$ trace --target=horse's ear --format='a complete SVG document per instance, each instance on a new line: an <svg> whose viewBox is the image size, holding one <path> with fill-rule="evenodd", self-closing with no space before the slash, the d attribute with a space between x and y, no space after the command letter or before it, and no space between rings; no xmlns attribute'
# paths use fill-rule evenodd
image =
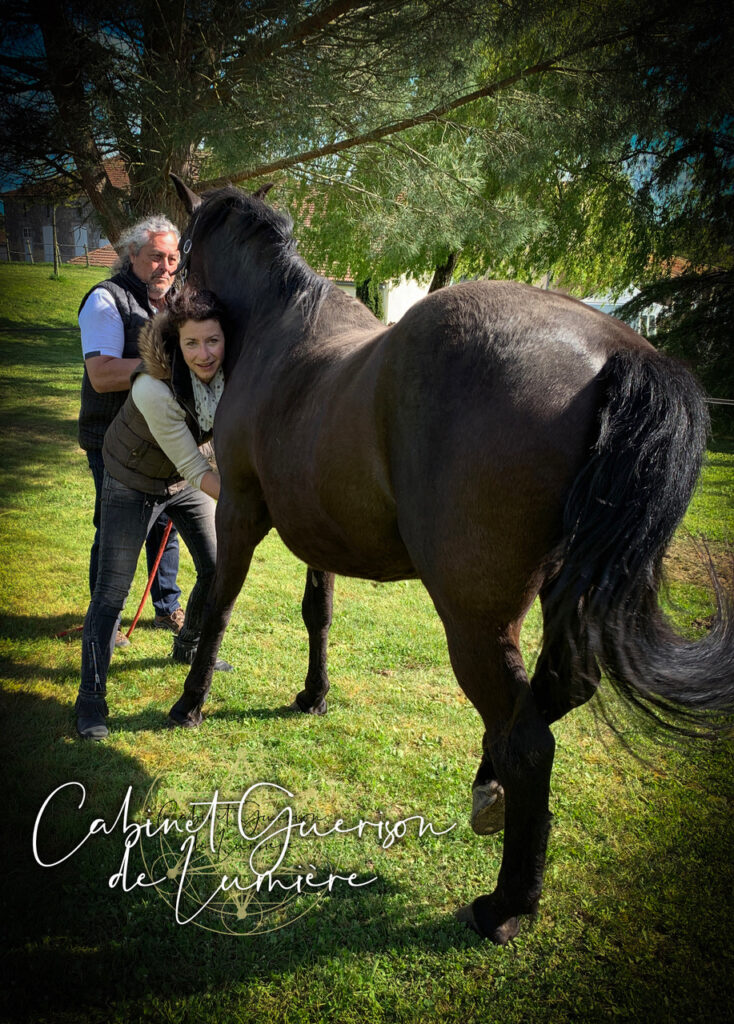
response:
<svg viewBox="0 0 734 1024"><path fill-rule="evenodd" d="M252 197L257 199L262 200L270 190L270 189L274 187L275 182L270 182L263 185L259 188L253 193L252 192Z"/></svg>
<svg viewBox="0 0 734 1024"><path fill-rule="evenodd" d="M200 197L187 187L183 181L173 172L168 173L175 186L177 193L187 212L190 216L200 206L202 201Z"/></svg>

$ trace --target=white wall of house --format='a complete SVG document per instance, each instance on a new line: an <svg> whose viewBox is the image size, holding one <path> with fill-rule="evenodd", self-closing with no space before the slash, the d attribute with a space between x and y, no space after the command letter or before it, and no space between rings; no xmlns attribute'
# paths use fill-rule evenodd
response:
<svg viewBox="0 0 734 1024"><path fill-rule="evenodd" d="M49 224L45 224L42 228L44 254L43 258L45 262L52 263L54 259L53 246L53 227Z"/></svg>
<svg viewBox="0 0 734 1024"><path fill-rule="evenodd" d="M398 280L389 282L381 286L385 319L387 324L396 322L403 316L408 309L427 294L430 280L420 282L403 276Z"/></svg>
<svg viewBox="0 0 734 1024"><path fill-rule="evenodd" d="M73 227L73 243L75 247L74 256L83 256L88 245L88 230L86 225L77 225Z"/></svg>

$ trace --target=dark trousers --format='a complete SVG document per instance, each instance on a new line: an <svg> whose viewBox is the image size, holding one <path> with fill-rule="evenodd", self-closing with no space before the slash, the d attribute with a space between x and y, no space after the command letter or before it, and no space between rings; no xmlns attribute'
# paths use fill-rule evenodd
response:
<svg viewBox="0 0 734 1024"><path fill-rule="evenodd" d="M121 615L134 577L140 552L151 525L165 510L185 542L193 559L197 575L196 583L188 599L184 623L179 635L174 638L174 648L183 660L190 660L198 644L206 598L214 574L216 559L215 500L188 485L163 496L146 494L127 487L105 472L102 487L99 556L99 571L94 593L84 623L80 698L105 695L107 674Z"/></svg>
<svg viewBox="0 0 734 1024"><path fill-rule="evenodd" d="M157 616L167 616L180 607L181 592L177 584L177 577L179 565L179 554L178 535L176 529L172 527L158 570L151 589L151 599ZM95 535L90 554L89 580L90 596L94 595L98 569L102 483L104 474L104 463L101 450L91 450L86 453L95 486L95 502L93 522L95 529ZM148 572L149 576L155 562L169 517L163 512L153 524L145 542Z"/></svg>

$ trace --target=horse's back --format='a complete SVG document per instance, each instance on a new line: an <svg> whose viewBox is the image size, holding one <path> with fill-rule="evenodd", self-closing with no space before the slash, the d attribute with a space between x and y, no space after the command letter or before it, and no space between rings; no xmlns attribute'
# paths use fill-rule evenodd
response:
<svg viewBox="0 0 734 1024"><path fill-rule="evenodd" d="M467 282L439 290L416 303L382 338L382 385L393 388L395 407L406 417L423 412L433 417L437 407L455 423L472 416L492 422L499 416L509 425L515 418L530 422L558 416L599 374L612 353L621 349L653 350L649 343L620 321L567 296L508 281Z"/></svg>
<svg viewBox="0 0 734 1024"><path fill-rule="evenodd" d="M598 370L612 352L622 348L652 348L648 343L624 323L562 293L539 289L519 282L498 280L466 282L444 288L428 295L412 306L398 323L393 326L386 337L395 344L426 345L431 353L462 350L469 360L476 351L483 363L519 362L530 367L536 365L543 373L547 370L549 354L563 359L564 350L572 360L586 363Z"/></svg>

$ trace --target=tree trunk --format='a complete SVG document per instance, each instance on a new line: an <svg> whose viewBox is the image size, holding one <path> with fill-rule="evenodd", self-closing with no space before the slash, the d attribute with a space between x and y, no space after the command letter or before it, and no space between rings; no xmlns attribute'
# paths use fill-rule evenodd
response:
<svg viewBox="0 0 734 1024"><path fill-rule="evenodd" d="M57 226L56 223L56 205L52 204L52 235L53 257L53 274L54 278L58 278L59 271L58 264Z"/></svg>
<svg viewBox="0 0 734 1024"><path fill-rule="evenodd" d="M104 167L104 163L92 136L92 115L86 98L82 71L75 57L75 30L65 15L63 6L59 4L47 4L46 0L41 0L33 4L34 15L42 35L49 69L49 87L54 99L84 191L97 213L107 237L114 243L126 224L121 195L109 182Z"/></svg>
<svg viewBox="0 0 734 1024"><path fill-rule="evenodd" d="M445 263L436 266L435 271L429 289L429 293L433 292L449 284L450 284L458 259L458 253L454 251L449 254Z"/></svg>

